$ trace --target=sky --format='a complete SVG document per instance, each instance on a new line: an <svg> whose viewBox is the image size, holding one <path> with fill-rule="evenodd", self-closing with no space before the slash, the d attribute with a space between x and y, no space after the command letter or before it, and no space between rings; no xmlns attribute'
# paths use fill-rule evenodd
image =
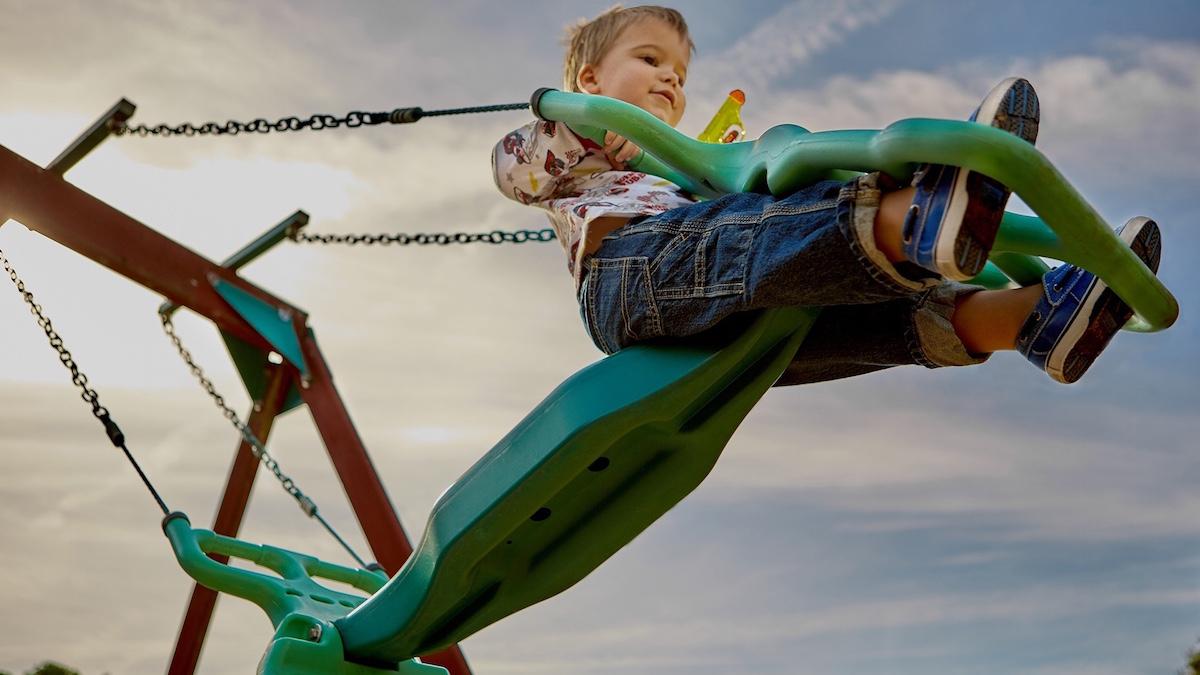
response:
<svg viewBox="0 0 1200 675"><path fill-rule="evenodd" d="M1160 275L1183 309L1175 326L1159 334L1121 334L1080 384L1060 386L1010 352L977 367L931 371L913 366L843 381L771 390L749 415L708 479L688 498L573 589L484 629L461 644L476 673L1002 673L1118 675L1177 672L1200 634L1200 466L1195 450L1200 374L1195 186L1200 180L1200 5L1193 1L1083 2L885 0L679 2L697 45L682 132L697 134L730 88L746 90L745 120L752 136L785 122L812 129L879 128L904 117L965 118L996 81L1019 74L1036 85L1044 108L1038 146L1114 227L1135 214L1156 218L1165 238ZM122 96L139 106L134 123L225 121L418 106L431 109L525 101L538 86L559 86L562 27L608 5L571 0L520 3L0 1L0 144L43 166ZM556 244L367 250L284 244L243 270L244 277L306 310L348 408L408 532L417 537L437 496L565 378L601 357L581 328L563 253ZM159 531L159 512L124 459L110 447L15 290L0 292L0 588L0 671L22 672L50 658L90 674L141 675L165 670L191 586ZM544 217L497 194L487 165L491 147L528 112L423 119L414 125L231 138L109 139L67 175L68 181L210 259L221 260L299 208L311 214L309 232L471 232L544 227ZM37 298L168 503L204 526L214 513L237 438L162 336L155 311L162 298L12 221L0 227L0 247ZM281 417L268 447L288 473L360 552L367 548L305 409ZM347 563L346 555L261 471L241 537ZM260 609L226 597L218 605L199 673L245 673L257 662L272 631ZM175 320L184 342L236 410L250 403L212 325L184 311Z"/></svg>

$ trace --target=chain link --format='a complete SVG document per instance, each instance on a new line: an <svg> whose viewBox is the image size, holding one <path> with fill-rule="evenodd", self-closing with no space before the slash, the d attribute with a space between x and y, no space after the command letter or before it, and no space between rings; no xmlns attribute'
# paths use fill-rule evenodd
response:
<svg viewBox="0 0 1200 675"><path fill-rule="evenodd" d="M0 260L2 260L4 269L37 320L37 324L44 332L51 346L58 353L60 362L70 371L72 383L81 390L81 398L90 405L93 415L103 422L109 415L108 410L99 403L98 394L88 384L88 377L80 371L71 354L66 348L62 339L53 328L51 321L43 312L41 305L35 302L33 295L19 277L2 250L0 250Z"/></svg>
<svg viewBox="0 0 1200 675"><path fill-rule="evenodd" d="M342 117L326 114L315 114L306 119L293 116L280 118L273 122L260 117L245 123L229 119L226 123L209 122L198 125L186 122L174 126L165 124L149 125L129 125L123 122L114 123L112 131L116 136L134 135L142 137L157 136L237 135L243 133L256 133L263 134L273 132L365 127L389 123L393 124L412 123L426 117L525 109L529 107L529 103L515 103L462 108L425 111L421 107L398 108L388 112L374 112L352 111Z"/></svg>
<svg viewBox="0 0 1200 675"><path fill-rule="evenodd" d="M228 420L249 444L253 455L273 473L287 493L293 497L306 515L317 520L362 567L371 568L319 513L317 505L296 486L294 480L287 476L256 436L240 419L236 412L228 406L186 348L177 334L169 314L160 314L163 329L191 371ZM93 415L102 423L111 442L122 449L165 515L169 509L126 446L124 435L105 407L100 404L97 392L89 386L87 376L80 371L71 354L45 314L11 264L0 248L0 262L47 337L51 346L58 353L60 362L70 371L73 384L81 390L81 398L90 405Z"/></svg>
<svg viewBox="0 0 1200 675"><path fill-rule="evenodd" d="M223 396L217 392L215 386L182 343L181 339L177 334L170 314L160 313L160 319L164 331L191 372L221 411L223 416L234 426L249 445L252 453L276 478L287 493L292 496L305 514L319 522L355 560L361 567L371 568L325 519L320 515L318 507L314 501L302 492L292 479L284 473L278 463L248 426L242 422L236 411L226 404Z"/></svg>
<svg viewBox="0 0 1200 675"><path fill-rule="evenodd" d="M108 410L100 404L97 392L89 386L87 376L81 372L61 337L55 330L51 322L8 260L4 251L0 249L0 260L10 279L36 319L38 326L43 330L51 347L58 353L59 361L71 372L71 381L80 390L82 400L90 406L92 413L102 424L111 443L122 450L165 515L169 509L126 445L124 435L117 423L112 419Z"/></svg>
<svg viewBox="0 0 1200 675"><path fill-rule="evenodd" d="M404 233L390 234L310 234L294 231L288 234L288 238L298 243L340 244L355 245L440 245L481 243L492 244L542 242L554 241L556 237L554 230L549 228L538 230L519 230L511 232L497 231L481 233L426 233L408 234Z"/></svg>
<svg viewBox="0 0 1200 675"><path fill-rule="evenodd" d="M215 386L192 357L190 351L185 348L176 332L171 316L165 314L159 314L164 331L194 376L221 411L224 417L235 427L250 446L252 452L274 475L285 489L299 504L302 510L310 517L314 516L318 510L316 504L297 487L292 479L283 473L278 463L269 453L250 428L241 421L236 411L226 404L223 396L217 392Z"/></svg>

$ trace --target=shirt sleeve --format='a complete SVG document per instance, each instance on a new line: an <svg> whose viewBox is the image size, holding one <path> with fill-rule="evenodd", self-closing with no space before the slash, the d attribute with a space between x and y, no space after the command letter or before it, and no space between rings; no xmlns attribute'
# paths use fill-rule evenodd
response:
<svg viewBox="0 0 1200 675"><path fill-rule="evenodd" d="M587 153L584 143L595 143L581 140L563 123L538 120L507 134L493 149L492 162L495 182L499 190L507 197L523 204L533 204L577 195L579 179L571 170L582 162Z"/></svg>

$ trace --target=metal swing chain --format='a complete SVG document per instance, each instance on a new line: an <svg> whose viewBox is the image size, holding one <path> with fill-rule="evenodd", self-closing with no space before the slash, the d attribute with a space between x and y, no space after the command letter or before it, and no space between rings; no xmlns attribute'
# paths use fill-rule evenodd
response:
<svg viewBox="0 0 1200 675"><path fill-rule="evenodd" d="M121 449L153 497L164 514L169 514L170 510L127 447L123 433L106 408L100 404L97 392L89 386L87 376L80 371L71 354L66 348L62 339L54 329L50 320L44 313L41 306L35 302L33 295L26 287L7 258L3 250L0 250L0 260L10 279L36 319L49 341L50 346L58 352L60 362L71 372L71 381L81 392L81 399L90 405L92 413L103 425L107 436L113 445Z"/></svg>
<svg viewBox="0 0 1200 675"><path fill-rule="evenodd" d="M261 118L246 122L230 120L223 124L209 122L197 126L187 122L173 126L164 124L152 125L132 125L117 123L112 130L115 135L160 136L233 135L241 133L263 133L288 131L334 129L341 127L354 128L390 123L394 124L413 123L425 117L431 117L528 109L530 103L516 103L433 110L426 111L420 107L398 108L388 112L349 112L344 117L322 114L313 115L305 121L295 117L280 118L274 122ZM297 243L388 245L439 245L480 243L501 244L506 243L547 242L555 239L554 230L547 228L540 230L494 231L486 233L352 234L307 234L294 231L288 234L288 238Z"/></svg>
<svg viewBox="0 0 1200 675"><path fill-rule="evenodd" d="M298 117L285 117L272 122L261 117L248 122L228 121L223 124L210 122L197 126L187 122L174 126L165 124L149 125L128 125L120 122L112 127L114 135L161 136L233 135L241 133L262 133L289 131L335 129L340 127L355 128L389 123L394 124L413 123L425 117L429 117L528 109L529 102L505 104L426 111L419 107L398 108L388 112L372 112L352 111L341 117L325 114L314 114L304 121Z"/></svg>
<svg viewBox="0 0 1200 675"><path fill-rule="evenodd" d="M177 335L171 316L165 313L160 313L161 324L165 333L195 377L225 417L235 428L250 446L252 453L267 469L271 471L287 493L293 497L306 515L317 520L355 560L363 568L371 568L321 515L315 502L301 491L292 479L284 473L278 463L248 426L241 421L236 411L226 404L223 396L217 392L215 386L182 343L181 338Z"/></svg>
<svg viewBox="0 0 1200 675"><path fill-rule="evenodd" d="M556 240L555 232L551 227L538 230L519 230L511 232L497 231L481 233L425 233L409 234L405 233L387 234L308 234L292 230L287 237L296 243L306 243L362 245L439 245L483 243L496 245L506 243L547 242Z"/></svg>

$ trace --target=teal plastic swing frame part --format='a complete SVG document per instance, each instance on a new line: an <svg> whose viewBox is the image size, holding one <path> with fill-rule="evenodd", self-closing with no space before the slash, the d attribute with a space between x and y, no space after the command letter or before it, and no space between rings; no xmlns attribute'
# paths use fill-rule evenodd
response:
<svg viewBox="0 0 1200 675"><path fill-rule="evenodd" d="M277 630L258 668L259 673L298 675L378 675L382 673L401 673L405 675L446 675L446 669L411 659L382 669L346 660L341 637L332 622L363 602L365 597L332 590L314 581L315 577L347 584L369 595L379 590L388 579L383 573L334 565L310 556L274 547L253 544L192 527L186 515L175 511L163 519L163 527L181 567L197 582L212 589L248 600L259 605ZM218 562L209 555L223 555L248 561L275 572L275 576Z"/></svg>
<svg viewBox="0 0 1200 675"><path fill-rule="evenodd" d="M1100 276L1137 314L1128 328L1145 332L1167 329L1178 318L1178 303L1158 278L1120 241L1109 224L1078 193L1037 148L1004 131L972 122L932 119L905 119L880 130L848 130L812 132L790 123L773 127L756 140L729 144L712 144L690 139L644 110L611 98L543 89L533 94L532 109L541 118L564 122L583 135L598 139L606 128L628 138L645 151L632 168L666 178L700 195L710 197L724 193L754 191L783 195L823 178L848 178L847 172L883 171L899 179L907 178L920 163L936 163L964 167L995 178L1005 184L1039 216L1035 217L1006 213L993 250L998 253L1044 256L1080 265ZM995 269L983 281L996 283Z"/></svg>
<svg viewBox="0 0 1200 675"><path fill-rule="evenodd" d="M169 515L163 525L181 566L200 584L256 602L277 629L258 672L355 675L446 672L414 658L463 639L495 621L570 588L701 484L741 421L787 366L819 312L819 308L780 308L731 318L709 333L683 340L661 340L630 347L585 368L558 387L436 501L418 548L394 577L332 565L307 556L192 529L182 514ZM1037 283L1046 266L1037 255L1083 264L1102 278L1138 312L1130 328L1151 332L1171 326L1179 312L1175 299L1037 150L1007 133L978 124L938 120L902 120L881 131L810 132L790 124L773 128L756 141L722 145L694 142L635 106L602 97L539 89L532 108L542 118L565 122L581 134L600 139L609 128L644 148L637 168L667 178L703 196L754 189L784 194L817 179L879 169L901 178L922 162L955 164L993 176L1015 190L1040 217L1006 214L989 266L977 281L991 287ZM275 571L278 577L216 563L205 554L224 554L246 559ZM314 576L347 583L371 596L367 598L332 591L311 580Z"/></svg>

